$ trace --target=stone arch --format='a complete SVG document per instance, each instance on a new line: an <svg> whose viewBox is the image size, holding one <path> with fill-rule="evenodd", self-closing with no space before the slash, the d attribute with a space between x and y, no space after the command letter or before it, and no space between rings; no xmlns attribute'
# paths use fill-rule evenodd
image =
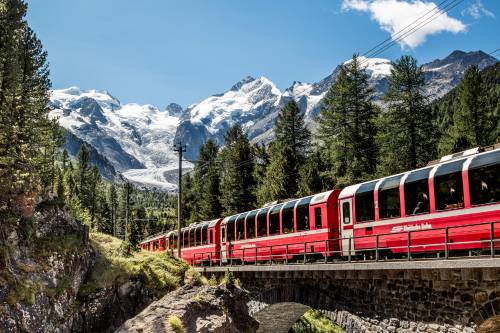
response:
<svg viewBox="0 0 500 333"><path fill-rule="evenodd" d="M257 333L287 333L296 321L306 312L310 309L310 307L299 303L289 302L284 302L282 303L276 303L266 307L254 314L254 318L259 322L259 327Z"/></svg>
<svg viewBox="0 0 500 333"><path fill-rule="evenodd" d="M500 295L497 293L492 293L489 298L489 300L482 305L478 310L474 312L469 321L479 326L477 327L477 333L492 333L500 331Z"/></svg>

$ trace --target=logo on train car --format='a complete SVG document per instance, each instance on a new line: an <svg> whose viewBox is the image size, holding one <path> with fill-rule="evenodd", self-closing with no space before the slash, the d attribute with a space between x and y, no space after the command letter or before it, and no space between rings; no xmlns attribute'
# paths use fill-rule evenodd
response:
<svg viewBox="0 0 500 333"><path fill-rule="evenodd" d="M411 231L426 230L432 229L432 224L426 223L422 223L424 224L407 225L401 226L396 226L391 229L391 233L407 232Z"/></svg>

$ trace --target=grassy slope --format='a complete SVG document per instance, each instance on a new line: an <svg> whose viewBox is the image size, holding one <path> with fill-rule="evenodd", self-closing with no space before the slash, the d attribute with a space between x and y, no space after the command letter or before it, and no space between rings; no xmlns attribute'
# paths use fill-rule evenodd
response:
<svg viewBox="0 0 500 333"><path fill-rule="evenodd" d="M299 320L311 328L313 332L332 333L342 333L343 331L341 327L335 324L328 318L319 311L313 309L306 312ZM295 331L299 332L301 329L296 329Z"/></svg>
<svg viewBox="0 0 500 333"><path fill-rule="evenodd" d="M185 274L189 267L188 265L165 252L161 253L153 253L142 250L130 256L124 256L120 250L121 240L115 238L109 235L98 233L92 233L91 238L92 246L97 250L98 256L95 265L87 282L83 285L80 292L83 294L89 294L104 288L108 288L117 284L123 283L132 278L136 278L142 280L147 288L157 297L163 296L166 293L175 289L180 286L183 282Z"/></svg>

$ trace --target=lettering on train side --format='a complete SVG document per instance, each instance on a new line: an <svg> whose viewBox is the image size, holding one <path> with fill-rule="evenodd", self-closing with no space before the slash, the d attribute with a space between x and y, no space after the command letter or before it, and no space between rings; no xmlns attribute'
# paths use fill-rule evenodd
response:
<svg viewBox="0 0 500 333"><path fill-rule="evenodd" d="M396 226L391 229L391 233L407 232L411 231L426 230L432 229L432 224L426 223L421 224L408 225L400 226Z"/></svg>

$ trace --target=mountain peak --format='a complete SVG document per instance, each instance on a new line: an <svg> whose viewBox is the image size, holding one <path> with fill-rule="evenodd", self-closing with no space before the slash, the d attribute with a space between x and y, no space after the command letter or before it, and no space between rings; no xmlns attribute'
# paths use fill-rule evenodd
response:
<svg viewBox="0 0 500 333"><path fill-rule="evenodd" d="M171 116L180 116L183 112L183 107L176 103L169 103L165 109L165 111Z"/></svg>
<svg viewBox="0 0 500 333"><path fill-rule="evenodd" d="M255 77L254 79L253 77L248 75L249 76L247 76L232 86L230 90L232 91L236 91L240 90L242 86L248 83L255 81Z"/></svg>

